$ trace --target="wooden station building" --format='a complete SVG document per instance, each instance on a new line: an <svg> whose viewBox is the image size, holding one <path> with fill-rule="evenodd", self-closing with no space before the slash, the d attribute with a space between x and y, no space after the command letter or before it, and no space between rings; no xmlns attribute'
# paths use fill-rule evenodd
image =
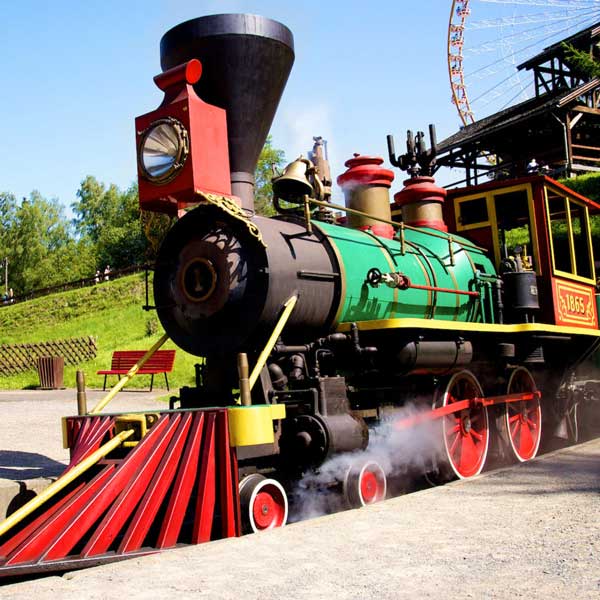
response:
<svg viewBox="0 0 600 600"><path fill-rule="evenodd" d="M561 41L548 47L542 52L518 66L519 70L531 70L534 80L535 97L470 124L438 145L437 169L442 166L464 169L466 184L475 184L494 179L523 176L527 173L529 164L534 158L538 164L546 166L549 174L554 177L563 177L595 171L600 172L600 78L591 78L571 67L567 63ZM577 49L587 52L596 60L600 60L600 22L562 41Z"/></svg>

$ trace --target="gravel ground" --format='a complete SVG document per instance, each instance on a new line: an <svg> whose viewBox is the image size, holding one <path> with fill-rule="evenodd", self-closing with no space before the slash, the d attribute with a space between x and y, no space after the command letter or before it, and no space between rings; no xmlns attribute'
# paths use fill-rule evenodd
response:
<svg viewBox="0 0 600 600"><path fill-rule="evenodd" d="M544 456L532 462L479 477L389 500L374 506L323 517L257 535L168 551L161 554L78 572L4 587L0 593L2 599L110 599L118 595L130 599L153 598L268 599L304 599L327 598L344 599L453 598L600 598L600 522L598 508L600 485L600 439L586 444Z"/></svg>

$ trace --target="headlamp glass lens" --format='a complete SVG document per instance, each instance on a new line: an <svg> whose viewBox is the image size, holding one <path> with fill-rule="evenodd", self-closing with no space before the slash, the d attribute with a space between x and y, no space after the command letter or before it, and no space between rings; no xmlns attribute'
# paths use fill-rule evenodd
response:
<svg viewBox="0 0 600 600"><path fill-rule="evenodd" d="M158 183L169 181L181 167L187 155L187 133L184 127L178 121L171 120L162 120L150 127L143 139L140 150L140 161L142 169L147 178Z"/></svg>
<svg viewBox="0 0 600 600"><path fill-rule="evenodd" d="M176 133L173 127L165 123L155 127L146 138L143 150L143 161L144 167L149 174L154 177L161 177L170 170L175 162L178 151L179 143Z"/></svg>

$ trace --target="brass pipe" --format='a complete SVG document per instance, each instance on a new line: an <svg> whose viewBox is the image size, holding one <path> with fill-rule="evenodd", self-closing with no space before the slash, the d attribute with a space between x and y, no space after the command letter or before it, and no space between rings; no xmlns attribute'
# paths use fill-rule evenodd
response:
<svg viewBox="0 0 600 600"><path fill-rule="evenodd" d="M77 399L77 405L78 415L82 416L87 414L87 398L86 393L85 374L82 370L77 370L76 375Z"/></svg>
<svg viewBox="0 0 600 600"><path fill-rule="evenodd" d="M127 373L109 392L88 414L98 414L114 397L135 375L138 371L149 359L169 338L168 334L164 334L146 353Z"/></svg>
<svg viewBox="0 0 600 600"><path fill-rule="evenodd" d="M121 444L134 433L134 429L129 429L118 434L88 457L74 467L4 520L0 525L0 536L1 536L36 510L48 500L54 496L100 460Z"/></svg>
<svg viewBox="0 0 600 600"><path fill-rule="evenodd" d="M448 237L449 250L450 262L451 266L455 266L455 262L453 246L452 247L453 241L454 241L452 237Z"/></svg>
<svg viewBox="0 0 600 600"><path fill-rule="evenodd" d="M306 229L309 234L312 234L311 214L310 211L309 196L305 194L303 199L304 205L304 213L306 224Z"/></svg>
<svg viewBox="0 0 600 600"><path fill-rule="evenodd" d="M249 367L248 358L246 353L239 353L237 356L237 363L239 379L240 393L240 398L242 406L251 406L251 389L249 383Z"/></svg>
<svg viewBox="0 0 600 600"><path fill-rule="evenodd" d="M340 205L330 203L309 198L310 203L329 208L342 211L360 216L365 217L384 223L389 224L396 228L402 228L419 232L448 241L452 237L448 234L438 233L431 231L386 219ZM486 250L482 247L478 246L469 242L461 241L461 245L465 247L482 251Z"/></svg>
<svg viewBox="0 0 600 600"><path fill-rule="evenodd" d="M294 308L298 299L298 296L294 295L287 300L284 304L284 309L271 335L259 357L255 366L249 378L249 387L252 389L273 348L274 347Z"/></svg>
<svg viewBox="0 0 600 600"><path fill-rule="evenodd" d="M404 223L402 223L400 229L400 241L401 255L404 256L406 252L406 250L405 245L406 247L405 238L405 227Z"/></svg>

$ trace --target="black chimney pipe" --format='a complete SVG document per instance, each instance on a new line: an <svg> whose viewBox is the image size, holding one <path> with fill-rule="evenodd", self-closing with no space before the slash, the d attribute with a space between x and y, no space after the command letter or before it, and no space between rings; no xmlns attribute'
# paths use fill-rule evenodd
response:
<svg viewBox="0 0 600 600"><path fill-rule="evenodd" d="M202 78L195 86L196 93L206 102L224 108L227 114L232 193L241 198L243 207L252 209L254 205L254 172L294 60L294 45L292 32L279 22L261 16L242 14L221 14L201 17L184 22L167 31L160 41L161 67L164 71L197 57L203 64Z"/></svg>

